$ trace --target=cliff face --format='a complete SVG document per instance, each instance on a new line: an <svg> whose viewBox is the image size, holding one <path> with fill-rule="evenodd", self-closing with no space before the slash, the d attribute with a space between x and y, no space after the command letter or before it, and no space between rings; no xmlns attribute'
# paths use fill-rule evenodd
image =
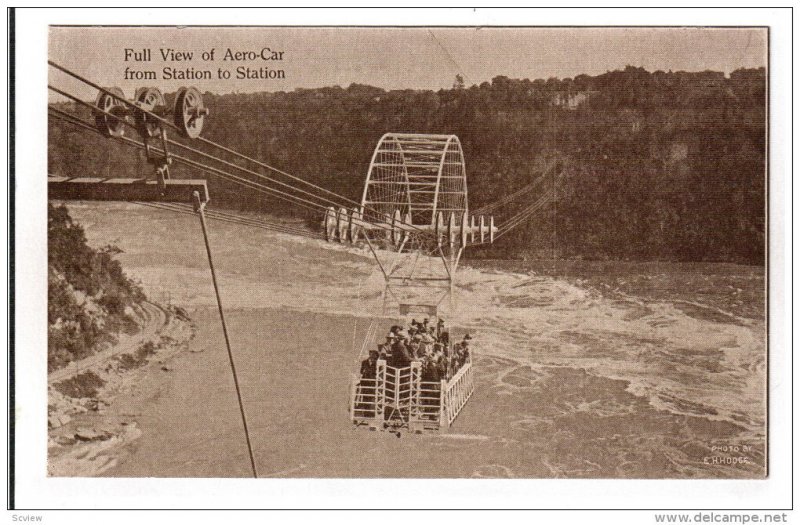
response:
<svg viewBox="0 0 800 525"><path fill-rule="evenodd" d="M112 257L120 251L111 246L95 249L88 246L82 227L72 222L66 207L48 205L48 369L52 371L91 354L103 343L112 342L120 332L136 330L137 326L132 308L143 301L145 297L139 286L126 277L118 261Z"/></svg>
<svg viewBox="0 0 800 525"><path fill-rule="evenodd" d="M372 150L384 132L454 133L461 139L467 166L471 210L531 183L548 165L559 164L558 176L551 181L557 198L554 204L507 235L495 246L472 254L491 256L516 256L527 252L566 257L748 262L764 264L766 125L766 75L764 69L734 71L728 78L717 72L652 72L632 67L596 76L579 75L573 79L519 80L500 76L479 85L436 91L403 90L389 91L362 85L252 94L204 95L211 112L203 136L359 201ZM50 126L50 173L63 175L150 176L149 166L123 147L54 122ZM216 205L298 215L308 212L212 177L209 187ZM529 201L506 207L498 223ZM176 166L174 176L198 176Z"/></svg>

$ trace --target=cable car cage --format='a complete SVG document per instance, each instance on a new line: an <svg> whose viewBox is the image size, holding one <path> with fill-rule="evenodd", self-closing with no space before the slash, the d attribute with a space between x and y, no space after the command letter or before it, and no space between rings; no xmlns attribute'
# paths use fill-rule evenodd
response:
<svg viewBox="0 0 800 525"><path fill-rule="evenodd" d="M399 368L388 366L385 360L377 360L376 378L354 378L351 384L350 409L352 423L357 426L367 426L372 430L400 431L405 430L416 433L427 431L441 431L449 428L469 399L474 391L472 359L468 357L466 361L450 380L430 381L423 380L421 362L413 361L409 367Z"/></svg>

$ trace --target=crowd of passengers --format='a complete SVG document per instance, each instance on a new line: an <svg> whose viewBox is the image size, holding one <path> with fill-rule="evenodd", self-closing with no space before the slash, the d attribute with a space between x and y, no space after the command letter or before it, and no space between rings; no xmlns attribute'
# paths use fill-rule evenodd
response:
<svg viewBox="0 0 800 525"><path fill-rule="evenodd" d="M370 350L369 355L361 364L361 379L372 379L376 378L377 360L385 360L388 367L403 368L410 366L412 361L420 361L422 371L422 381L436 382L451 379L469 359L470 352L469 343L472 337L467 333L461 342L457 342L451 345L449 332L445 330L444 321L440 319L434 327L426 317L421 323L413 320L407 330L399 325L392 326L385 342L377 345L377 349Z"/></svg>

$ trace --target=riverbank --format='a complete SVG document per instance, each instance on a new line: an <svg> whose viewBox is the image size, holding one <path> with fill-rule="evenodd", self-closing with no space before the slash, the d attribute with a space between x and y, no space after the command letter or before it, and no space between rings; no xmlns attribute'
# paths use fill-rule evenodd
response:
<svg viewBox="0 0 800 525"><path fill-rule="evenodd" d="M656 478L759 478L765 475L766 433L766 355L765 320L755 315L711 316L687 312L680 301L702 302L687 294L653 296L602 292L589 283L523 269L463 267L457 282L458 311L446 314L448 326L473 334L476 391L448 434L399 437L352 428L346 409L350 375L357 370L357 354L371 321L379 314L383 281L370 256L356 248L211 221L209 231L257 461L261 476L298 477L585 477ZM140 282L150 298L169 292L171 302L187 307L199 333L175 359L170 373L144 374L137 387L114 403L114 413L132 419L143 435L120 449L115 464L101 474L111 476L250 476L249 464L202 240L197 219L132 205L96 204L71 207L93 243L116 242L124 251L119 257L127 271ZM746 462L734 462L720 447L747 447ZM663 274L678 280L685 272L678 266ZM619 275L598 270L599 279L619 279ZM168 244L153 244L153 237L168 239ZM113 211L115 222L104 220Z"/></svg>
<svg viewBox="0 0 800 525"><path fill-rule="evenodd" d="M116 343L86 358L50 373L48 379L48 474L52 476L92 476L101 475L116 464L121 448L137 439L141 434L136 422L127 415L115 411L117 398L137 388L144 377L155 377L171 370L170 363L177 354L187 349L195 331L195 327L182 309L145 302L137 309L140 328L136 333L121 335Z"/></svg>

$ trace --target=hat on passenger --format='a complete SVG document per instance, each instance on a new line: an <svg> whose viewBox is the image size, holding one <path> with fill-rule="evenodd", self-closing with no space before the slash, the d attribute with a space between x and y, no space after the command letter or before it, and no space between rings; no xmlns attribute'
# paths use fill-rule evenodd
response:
<svg viewBox="0 0 800 525"><path fill-rule="evenodd" d="M472 338L468 332L464 337L465 342L467 340L471 340Z"/></svg>

